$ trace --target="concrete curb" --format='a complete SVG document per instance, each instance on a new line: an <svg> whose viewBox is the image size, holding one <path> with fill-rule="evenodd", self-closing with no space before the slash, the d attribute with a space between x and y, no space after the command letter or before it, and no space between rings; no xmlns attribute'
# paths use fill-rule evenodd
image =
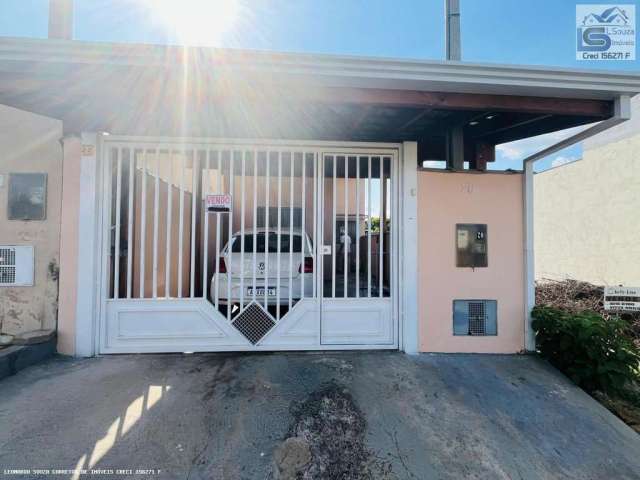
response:
<svg viewBox="0 0 640 480"><path fill-rule="evenodd" d="M27 367L40 362L54 355L56 351L56 336L43 343L28 345L16 345L0 350L0 380L6 377L13 375Z"/></svg>

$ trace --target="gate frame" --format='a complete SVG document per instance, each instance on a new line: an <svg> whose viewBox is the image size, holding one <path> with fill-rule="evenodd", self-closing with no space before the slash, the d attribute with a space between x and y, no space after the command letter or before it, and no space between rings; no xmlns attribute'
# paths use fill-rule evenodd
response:
<svg viewBox="0 0 640 480"><path fill-rule="evenodd" d="M330 151L344 153L360 152L374 153L378 150L392 151L397 159L394 199L396 204L394 211L396 219L396 252L394 256L396 284L393 293L395 297L393 309L395 335L397 340L391 348L417 354L418 336L417 305L417 268L415 260L417 256L417 142L392 143L376 142L321 141L269 139L232 139L196 137L140 136L119 135L115 136L97 133L82 133L81 187L82 199L79 220L79 257L92 259L94 261L79 262L75 336L77 356L93 356L100 353L104 338L103 333L106 320L107 285L105 279L108 257L105 253L108 247L104 226L106 221L105 188L103 153L105 143L130 142L153 145L174 144L225 146L238 146L312 148L323 154ZM334 345L321 347L317 350L372 349L376 346L362 345Z"/></svg>

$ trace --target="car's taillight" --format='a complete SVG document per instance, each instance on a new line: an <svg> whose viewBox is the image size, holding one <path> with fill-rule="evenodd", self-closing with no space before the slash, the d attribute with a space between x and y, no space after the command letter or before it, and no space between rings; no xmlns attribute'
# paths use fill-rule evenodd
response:
<svg viewBox="0 0 640 480"><path fill-rule="evenodd" d="M304 263L300 266L299 271L299 273L313 273L313 258L311 257L305 257L304 259Z"/></svg>
<svg viewBox="0 0 640 480"><path fill-rule="evenodd" d="M226 265L224 259L225 258L220 258L219 261L218 269L218 273L223 274L223 273L226 274L227 272Z"/></svg>

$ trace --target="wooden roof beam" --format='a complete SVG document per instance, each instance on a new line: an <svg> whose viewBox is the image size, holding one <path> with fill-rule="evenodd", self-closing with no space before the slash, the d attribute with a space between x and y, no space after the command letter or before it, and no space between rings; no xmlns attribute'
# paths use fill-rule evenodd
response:
<svg viewBox="0 0 640 480"><path fill-rule="evenodd" d="M298 93L298 100L336 104L348 104L440 109L486 111L510 111L524 113L568 115L591 117L597 119L609 118L612 114L613 102L605 100L577 99L477 94L437 92L428 92L409 90L374 89L356 88L344 88L332 87L330 88L307 89Z"/></svg>

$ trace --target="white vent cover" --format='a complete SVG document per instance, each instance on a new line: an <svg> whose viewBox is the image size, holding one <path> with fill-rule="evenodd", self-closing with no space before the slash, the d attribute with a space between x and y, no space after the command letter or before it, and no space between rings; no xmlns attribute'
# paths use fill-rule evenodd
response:
<svg viewBox="0 0 640 480"><path fill-rule="evenodd" d="M34 282L34 250L33 246L14 246L0 245L0 286L32 286Z"/></svg>

